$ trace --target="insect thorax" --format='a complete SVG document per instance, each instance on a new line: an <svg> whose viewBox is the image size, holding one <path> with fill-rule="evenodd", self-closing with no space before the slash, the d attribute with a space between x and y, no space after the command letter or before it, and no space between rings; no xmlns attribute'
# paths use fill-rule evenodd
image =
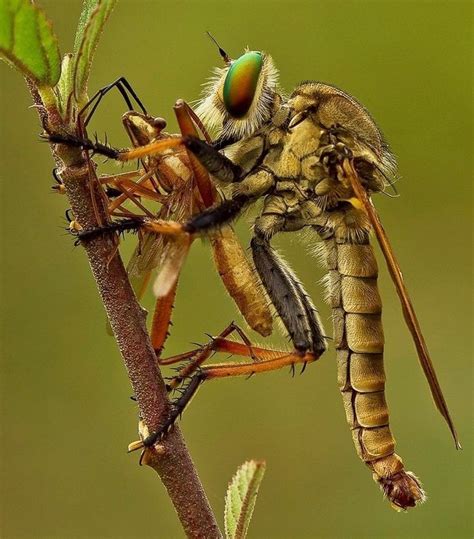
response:
<svg viewBox="0 0 474 539"><path fill-rule="evenodd" d="M366 177L362 178L371 183L370 187L372 191L380 190L384 187L383 174L393 175L394 161L378 129L366 110L352 98L330 86L320 83L305 83L297 88L289 100L283 101L271 120L253 134L227 147L224 151L226 155L239 164L248 172L259 166L264 166L271 170L278 181L290 181L298 183L307 183L313 187L333 174L329 165L324 162L324 156L329 153L329 146L339 142L347 147L356 161L366 163ZM381 169L379 174L375 166Z"/></svg>

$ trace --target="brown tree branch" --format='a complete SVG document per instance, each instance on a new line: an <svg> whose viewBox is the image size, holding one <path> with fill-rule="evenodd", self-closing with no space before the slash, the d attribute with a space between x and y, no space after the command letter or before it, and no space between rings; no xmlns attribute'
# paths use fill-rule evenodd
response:
<svg viewBox="0 0 474 539"><path fill-rule="evenodd" d="M157 430L168 418L169 402L164 382L156 363L156 357L146 328L144 311L137 301L118 251L116 238L104 235L85 242L84 247L96 283L129 377L142 419L149 431ZM221 534L179 428L175 427L162 443L161 451L149 450L145 462L158 473L170 496L187 537L198 538L221 538ZM84 228L98 227L98 220L106 221L106 214L100 194L90 185L97 185L94 164L87 161L80 150L62 145L52 145L53 155L59 167L58 172L63 182L75 219ZM30 89L44 127L48 130L61 132L69 127L63 124L57 111L43 106L38 90L30 85Z"/></svg>

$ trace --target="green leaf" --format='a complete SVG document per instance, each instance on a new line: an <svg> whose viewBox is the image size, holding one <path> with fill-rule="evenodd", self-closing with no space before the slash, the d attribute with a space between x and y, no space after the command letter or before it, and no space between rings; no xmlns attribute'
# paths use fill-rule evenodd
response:
<svg viewBox="0 0 474 539"><path fill-rule="evenodd" d="M74 54L77 55L81 46L84 37L85 31L92 13L96 8L98 4L98 0L83 0L83 4L81 12L79 19L75 37L74 48Z"/></svg>
<svg viewBox="0 0 474 539"><path fill-rule="evenodd" d="M61 75L56 88L58 94L61 113L64 118L68 117L70 110L69 110L72 105L70 102L71 96L73 92L73 53L68 53L64 55L61 67Z"/></svg>
<svg viewBox="0 0 474 539"><path fill-rule="evenodd" d="M89 77L91 64L103 27L116 3L117 0L85 0L83 6L83 10L81 14L75 41L74 92L77 100L80 105L85 103L87 92L87 85Z"/></svg>
<svg viewBox="0 0 474 539"><path fill-rule="evenodd" d="M226 495L224 520L225 528L225 534L227 539L245 539L254 508L260 484L264 475L266 464L264 461L256 461L252 460L244 463L237 471L228 487Z"/></svg>
<svg viewBox="0 0 474 539"><path fill-rule="evenodd" d="M48 86L53 87L57 82L60 76L60 55L56 36L53 31L51 24L46 17L43 11L28 0L0 0L0 53L7 62L15 66L26 76L35 81L38 86Z"/></svg>

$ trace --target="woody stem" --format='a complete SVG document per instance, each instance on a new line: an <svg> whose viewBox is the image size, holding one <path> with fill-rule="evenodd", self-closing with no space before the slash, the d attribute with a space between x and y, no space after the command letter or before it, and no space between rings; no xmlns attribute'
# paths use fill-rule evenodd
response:
<svg viewBox="0 0 474 539"><path fill-rule="evenodd" d="M156 364L156 358L145 324L145 317L132 289L114 239L107 235L101 235L84 242L85 251L104 306L130 380L143 422L151 432L156 430L167 420L169 409L169 403L164 382ZM147 462L159 475L170 496L187 537L221 538L221 534L179 428L175 428L163 443L164 451L153 453ZM50 145L75 218L84 229L98 226L106 221L106 209L97 188L98 184L93 163L88 162L79 149L58 144ZM39 94L35 87L30 84L30 89L44 127L59 132L75 128L64 124L54 107L44 107Z"/></svg>

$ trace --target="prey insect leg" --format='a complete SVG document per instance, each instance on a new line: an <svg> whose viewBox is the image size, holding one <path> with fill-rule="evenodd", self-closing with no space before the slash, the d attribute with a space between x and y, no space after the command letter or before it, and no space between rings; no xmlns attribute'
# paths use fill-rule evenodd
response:
<svg viewBox="0 0 474 539"><path fill-rule="evenodd" d="M135 110L129 96L129 93L144 113L147 114L145 107L130 84L125 77L120 77L115 81L99 90L96 93L82 109L79 113L79 117L82 117L89 108L92 107L87 116L83 122L83 128L88 127L87 126L100 103L102 99L111 89L116 88L118 89L125 101L129 110Z"/></svg>

